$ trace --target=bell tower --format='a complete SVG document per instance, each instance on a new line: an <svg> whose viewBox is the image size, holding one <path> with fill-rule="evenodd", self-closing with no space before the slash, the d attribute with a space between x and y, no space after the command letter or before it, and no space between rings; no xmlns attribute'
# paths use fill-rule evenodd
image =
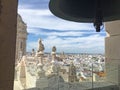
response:
<svg viewBox="0 0 120 90"><path fill-rule="evenodd" d="M23 22L22 18L18 13L17 18L17 31L16 44L16 64L18 60L19 61L22 57L22 56L26 54L26 47L27 33L27 25Z"/></svg>

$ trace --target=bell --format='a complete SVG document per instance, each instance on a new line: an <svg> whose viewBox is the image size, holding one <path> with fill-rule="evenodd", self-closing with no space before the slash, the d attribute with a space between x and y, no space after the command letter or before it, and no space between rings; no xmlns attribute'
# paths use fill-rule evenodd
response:
<svg viewBox="0 0 120 90"><path fill-rule="evenodd" d="M102 23L108 21L119 20L120 18L120 0L50 0L49 5L50 11L55 15L66 20L68 20L78 22L82 22L89 23L93 22L97 32L100 32L101 28L101 26L104 24Z"/></svg>

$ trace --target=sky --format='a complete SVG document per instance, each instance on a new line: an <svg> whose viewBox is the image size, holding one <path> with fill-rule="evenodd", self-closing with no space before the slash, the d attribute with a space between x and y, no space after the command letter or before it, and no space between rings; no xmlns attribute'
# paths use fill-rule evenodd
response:
<svg viewBox="0 0 120 90"><path fill-rule="evenodd" d="M53 15L48 8L49 0L19 0L18 11L18 12L22 17L23 20L27 25L28 36L27 41L27 51L29 52L34 48L36 51L38 48L38 40L41 38L45 48L45 52L51 52L52 47L55 46L56 46L58 54L64 51L66 53L104 53L104 39L106 35L105 30L103 30L100 32L96 32L94 27L92 23L81 23L64 20Z"/></svg>

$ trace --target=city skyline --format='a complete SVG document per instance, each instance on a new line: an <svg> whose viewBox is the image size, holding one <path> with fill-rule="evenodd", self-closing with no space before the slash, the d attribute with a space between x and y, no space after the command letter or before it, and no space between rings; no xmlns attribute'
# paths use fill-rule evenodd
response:
<svg viewBox="0 0 120 90"><path fill-rule="evenodd" d="M57 47L57 52L62 52L64 51L66 53L104 53L104 39L106 35L105 31L103 30L99 33L95 32L95 30L92 23L77 23L64 20L60 19L55 16L49 11L48 4L49 0L35 0L37 1L29 0L29 2L28 2L24 0L19 0L19 2L18 13L22 16L23 20L27 25L28 36L27 45L27 51L31 51L33 49L31 48L37 49L38 38L39 39L40 37L43 41L44 46L45 44L45 52L50 52L52 47L55 46Z"/></svg>

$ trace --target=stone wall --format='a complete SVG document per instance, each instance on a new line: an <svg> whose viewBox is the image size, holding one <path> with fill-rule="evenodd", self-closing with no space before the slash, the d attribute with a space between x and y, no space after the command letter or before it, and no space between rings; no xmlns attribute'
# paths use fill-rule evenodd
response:
<svg viewBox="0 0 120 90"><path fill-rule="evenodd" d="M16 64L18 60L19 61L20 60L22 56L26 54L26 47L27 33L27 29L26 31L27 27L26 25L23 21L22 18L18 13L17 20L17 32L16 45Z"/></svg>
<svg viewBox="0 0 120 90"><path fill-rule="evenodd" d="M0 15L0 90L13 90L14 73L15 59L15 55L16 39L16 31L17 15L17 0L0 0L1 1L0 5L1 3L0 12L1 10Z"/></svg>
<svg viewBox="0 0 120 90"><path fill-rule="evenodd" d="M108 22L105 24L107 33L107 36L105 40L105 49L106 65L107 81L117 85L120 86L120 20L115 21L109 22Z"/></svg>

